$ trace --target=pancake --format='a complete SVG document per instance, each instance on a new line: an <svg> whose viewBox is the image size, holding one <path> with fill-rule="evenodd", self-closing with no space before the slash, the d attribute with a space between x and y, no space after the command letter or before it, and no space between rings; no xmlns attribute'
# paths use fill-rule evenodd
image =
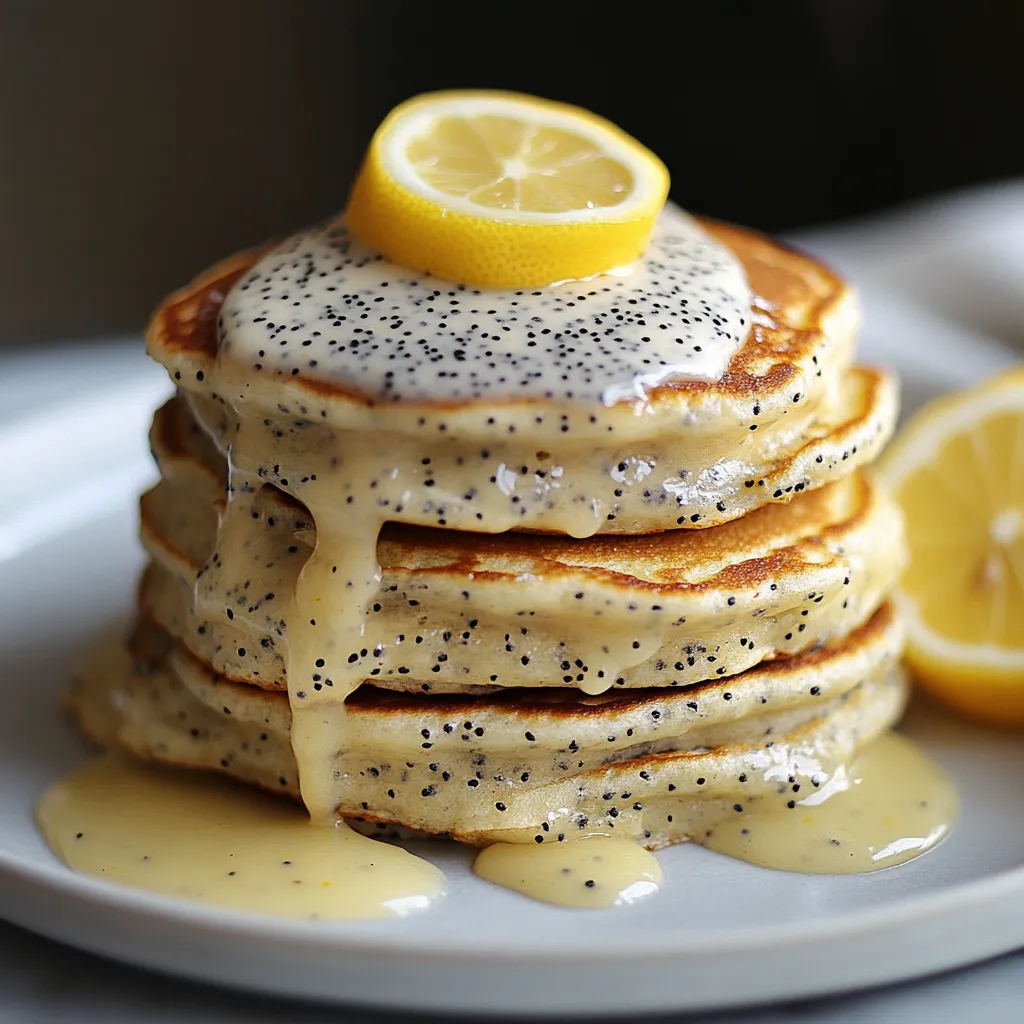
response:
<svg viewBox="0 0 1024 1024"><path fill-rule="evenodd" d="M383 830L396 826L452 836L467 843L554 840L582 829L615 830L636 836L650 848L694 838L740 806L748 811L823 783L855 750L896 721L905 700L905 683L897 665L901 633L888 605L849 637L816 652L763 665L734 678L676 690L640 691L582 698L572 690L508 691L496 697L429 697L389 693L367 685L350 698L343 746L335 748L331 792L341 813ZM104 744L116 743L144 758L223 771L243 781L298 798L297 770L289 739L291 716L286 696L236 684L215 675L153 628L143 626L135 635L136 666L130 671L97 673L71 689L68 700L85 731Z"/></svg>
<svg viewBox="0 0 1024 1024"><path fill-rule="evenodd" d="M364 487L373 487L371 507L384 519L483 532L530 529L584 536L599 532L645 533L660 530L712 526L821 485L871 461L891 434L897 412L895 385L886 375L849 366L859 317L852 289L816 261L742 229L701 221L711 237L728 246L742 262L756 298L748 335L720 381L678 381L652 390L641 400L611 405L501 398L453 402L381 401L304 364L270 370L254 352L255 363L243 362L237 346L225 354L218 337L218 321L231 286L242 287L262 252L246 253L226 261L168 299L156 312L147 337L150 352L190 396L198 416L225 449L230 443L235 471L278 486L308 506L320 524L345 486L365 508ZM369 450L356 439L373 437Z"/></svg>
<svg viewBox="0 0 1024 1024"><path fill-rule="evenodd" d="M711 531L678 531L635 538L598 537L580 540L524 534L489 536L387 524L376 546L382 575L354 661L376 686L412 691L482 693L504 686L575 686L593 693L615 687L685 686L704 679L735 675L766 659L801 651L856 628L879 606L901 567L902 526L895 505L866 475L854 475L783 505L770 506ZM272 689L285 689L287 674L281 650L287 637L289 613L278 596L291 594L317 540L309 512L271 486L235 500L246 531L231 557L216 548L217 504L223 505L224 461L189 418L180 399L173 399L156 416L150 442L164 478L141 501L142 538L152 560L139 587L141 611L220 675Z"/></svg>

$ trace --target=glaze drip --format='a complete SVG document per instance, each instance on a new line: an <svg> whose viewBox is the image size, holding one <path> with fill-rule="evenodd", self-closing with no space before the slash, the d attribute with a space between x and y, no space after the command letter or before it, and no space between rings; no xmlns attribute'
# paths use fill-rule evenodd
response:
<svg viewBox="0 0 1024 1024"><path fill-rule="evenodd" d="M481 878L540 901L568 907L603 908L632 903L656 893L663 879L661 868L654 856L630 839L603 835L593 835L561 843L526 844L498 843L481 850L474 863L473 870Z"/></svg>

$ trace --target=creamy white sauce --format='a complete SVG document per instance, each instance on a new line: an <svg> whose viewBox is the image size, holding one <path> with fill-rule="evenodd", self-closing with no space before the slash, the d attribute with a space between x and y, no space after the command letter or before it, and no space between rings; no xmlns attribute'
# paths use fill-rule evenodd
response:
<svg viewBox="0 0 1024 1024"><path fill-rule="evenodd" d="M480 290L398 267L358 241L340 221L295 235L263 257L232 289L221 312L222 352L260 374L298 374L357 392L378 402L424 401L433 403L510 398L613 404L645 399L648 391L673 380L719 380L749 331L752 295L740 261L680 210L665 209L644 258L632 270L533 290Z"/></svg>

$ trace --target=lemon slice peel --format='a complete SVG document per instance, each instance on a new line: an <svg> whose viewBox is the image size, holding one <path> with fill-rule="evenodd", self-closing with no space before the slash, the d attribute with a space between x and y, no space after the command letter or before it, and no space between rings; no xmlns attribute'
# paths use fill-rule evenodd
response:
<svg viewBox="0 0 1024 1024"><path fill-rule="evenodd" d="M619 269L641 258L668 193L669 174L657 157L610 122L578 107L514 93L456 91L424 94L399 106L385 118L375 135L354 186L347 213L350 227L362 240L397 263L450 280L483 287L539 287Z"/></svg>

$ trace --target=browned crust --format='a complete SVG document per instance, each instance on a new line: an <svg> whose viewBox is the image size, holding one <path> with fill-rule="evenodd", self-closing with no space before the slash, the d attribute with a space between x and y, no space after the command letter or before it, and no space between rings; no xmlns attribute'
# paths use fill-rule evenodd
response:
<svg viewBox="0 0 1024 1024"><path fill-rule="evenodd" d="M217 318L223 302L234 283L272 247L268 245L244 251L220 261L164 300L158 307L150 321L147 331L148 344L174 358L182 356L198 356L204 361L212 361L217 353Z"/></svg>
<svg viewBox="0 0 1024 1024"><path fill-rule="evenodd" d="M761 663L735 676L698 682L686 687L656 687L626 690L610 690L601 695L589 696L574 688L553 687L549 688L516 687L482 695L448 694L421 694L381 689L366 681L345 700L352 715L413 715L425 713L472 718L483 709L499 709L505 713L533 717L539 712L551 715L562 713L572 717L603 717L610 713L641 709L650 704L663 705L665 701L749 685L751 681L811 670L852 651L869 647L880 641L897 623L895 610L886 602L864 623L845 637L793 655L781 655ZM178 655L223 687L251 698L255 688L268 700L287 700L285 686L280 683L270 684L260 680L243 681L219 675L212 666L180 642L174 647ZM154 663L154 653L136 645L131 652L143 661ZM161 630L142 612L147 628Z"/></svg>
<svg viewBox="0 0 1024 1024"><path fill-rule="evenodd" d="M664 533L622 536L603 534L588 538L567 540L557 535L471 535L473 539L456 547L443 531L422 527L402 527L388 532L384 540L407 551L451 552L452 560L449 564L410 569L384 565L385 571L416 576L472 573L474 581L506 581L511 573L480 568L482 555L488 553L526 557L548 579L575 579L581 575L638 592L664 595L747 589L807 567L797 548L822 545L826 540L857 530L866 520L873 503L873 489L863 476L857 475L807 495L806 519L826 520L829 500L834 494L833 488L852 486L856 492L850 503L852 510L779 552L727 566L706 580L691 582L674 577L679 569L671 563L689 545L712 535L693 531L668 531ZM664 565L651 581L597 564L581 565L565 560L570 557L596 563L614 559L623 548ZM764 506L745 516L743 533L768 535L787 524L784 517L796 507L792 504ZM729 538L720 532L715 537L720 542L702 555L710 562L730 551ZM717 530L727 532L732 524L722 524ZM487 543L476 544L478 537Z"/></svg>
<svg viewBox="0 0 1024 1024"><path fill-rule="evenodd" d="M550 582L587 580L627 589L632 593L665 596L723 591L745 591L805 569L811 563L801 556L801 550L822 545L826 540L853 531L864 522L871 506L871 492L865 480L859 476L851 478L858 491L854 512L822 528L815 537L800 538L792 546L766 556L751 558L724 568L706 580L692 582L671 577L679 568L671 565L673 553L679 547L671 542L672 537L696 535L691 530L632 536L614 541L615 535L601 535L574 541L581 546L571 553L598 562L612 557L624 546L635 552L637 540L649 541L650 557L665 565L657 580L641 579L629 573L597 565L573 565L559 558L571 552L552 535L499 534L505 541L486 548L467 539L489 535L460 535L424 527L401 526L389 531L384 543L396 541L406 550L436 553L450 558L444 565L416 567L388 564L389 558L381 557L382 571L410 577L465 577L471 574L475 583L506 583L525 570ZM147 531L173 558L196 569L202 568L153 528L146 493L140 500L140 512ZM482 559L488 551L501 555L528 558L530 564L517 567L515 572L482 568ZM714 550L705 555L710 560L717 556ZM664 551L655 546L664 539ZM453 535L464 541L452 543Z"/></svg>
<svg viewBox="0 0 1024 1024"><path fill-rule="evenodd" d="M666 700L690 699L694 696L749 685L753 681L811 670L855 650L866 648L880 641L897 623L892 605L883 605L862 625L842 639L819 648L763 662L736 676L699 682L686 687L611 690L594 698L570 688L512 688L499 693L473 697L456 694L419 694L380 690L367 683L350 695L346 702L351 714L414 714L420 710L456 717L471 717L483 707L499 709L506 714L532 718L539 712L557 716L562 711L570 718L603 718L611 712L642 710L649 705L663 706Z"/></svg>

